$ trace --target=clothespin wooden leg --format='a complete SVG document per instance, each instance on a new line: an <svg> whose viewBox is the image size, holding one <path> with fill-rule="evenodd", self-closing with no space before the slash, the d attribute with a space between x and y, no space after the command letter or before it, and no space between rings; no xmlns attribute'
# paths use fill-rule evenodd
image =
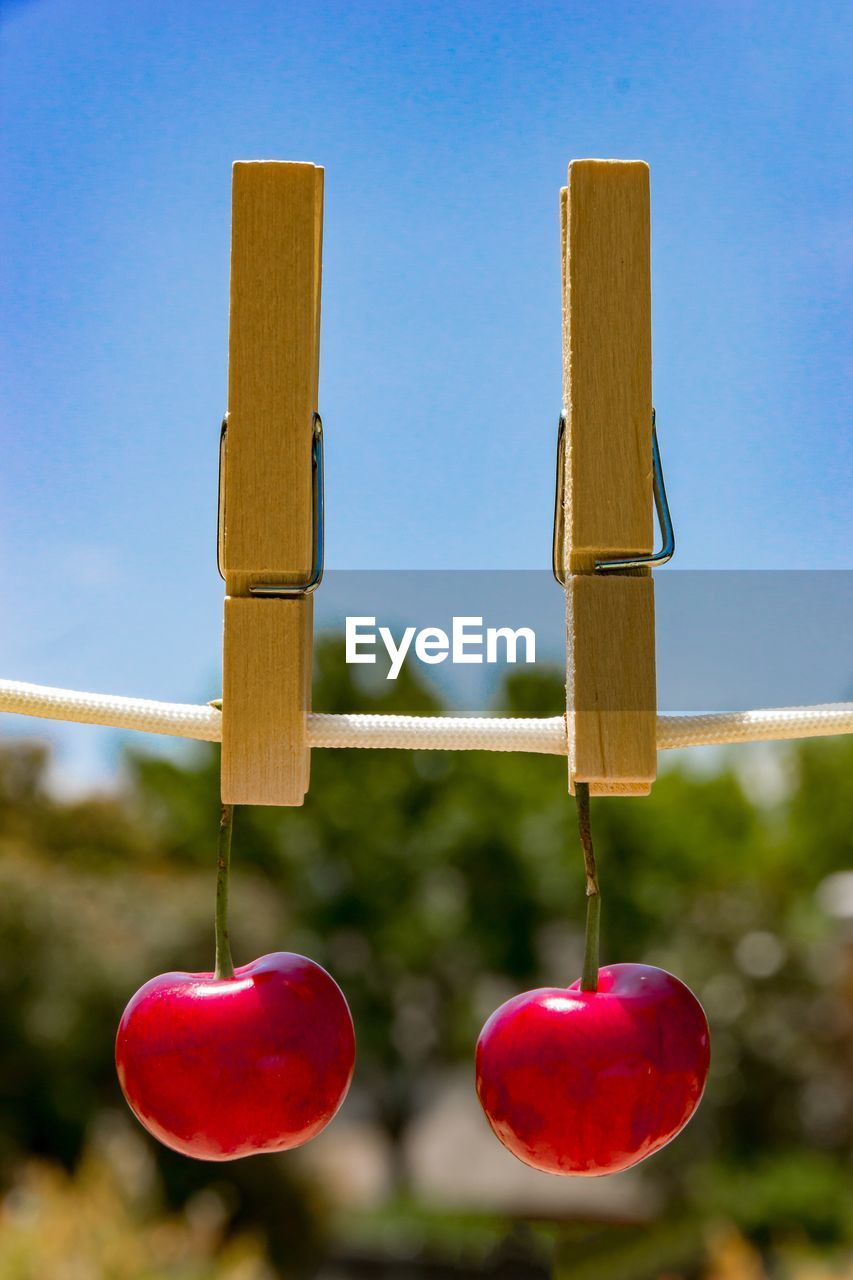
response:
<svg viewBox="0 0 853 1280"><path fill-rule="evenodd" d="M220 548L226 591L224 633L222 731L222 802L275 805L301 805L308 786L310 757L306 733L311 694L313 610L310 590L317 542L315 524L320 518L315 485L322 235L323 170L308 164L257 162L235 164L233 172L231 286L227 428L223 453Z"/></svg>
<svg viewBox="0 0 853 1280"><path fill-rule="evenodd" d="M563 564L567 593L567 713L570 790L579 781L587 782L593 795L647 795L656 774L656 702L653 581L648 568L614 572L596 567L609 558L651 554L653 540L649 170L644 162L581 160L570 164L568 186L561 194L563 277L564 394Z"/></svg>

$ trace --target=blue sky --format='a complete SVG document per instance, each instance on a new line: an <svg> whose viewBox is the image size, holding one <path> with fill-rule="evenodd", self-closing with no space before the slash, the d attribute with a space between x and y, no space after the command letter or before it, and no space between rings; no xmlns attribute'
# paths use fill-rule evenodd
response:
<svg viewBox="0 0 853 1280"><path fill-rule="evenodd" d="M302 3L123 0L6 0L3 6L4 393L0 668L12 678L193 701L216 693L222 594L214 559L217 431L225 400L230 164L236 158L308 159L327 168L320 406L327 429L327 558L334 568L537 568L548 564L560 357L557 193L573 156L646 158L652 173L655 404L683 568L851 568L848 313L851 242L849 221L850 9L841 3L481 3Z"/></svg>

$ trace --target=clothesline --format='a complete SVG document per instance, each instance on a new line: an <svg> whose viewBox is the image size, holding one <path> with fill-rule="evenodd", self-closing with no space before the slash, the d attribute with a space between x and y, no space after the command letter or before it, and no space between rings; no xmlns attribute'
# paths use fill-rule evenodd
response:
<svg viewBox="0 0 853 1280"><path fill-rule="evenodd" d="M515 751L560 755L568 753L564 716L537 718L423 716L313 713L308 716L308 741L311 748L374 748ZM221 740L221 713L215 706L164 702L114 695L81 692L0 679L0 712L119 728L207 741ZM658 715L657 720L657 749L829 736L853 732L853 701L810 706L737 711L695 715Z"/></svg>

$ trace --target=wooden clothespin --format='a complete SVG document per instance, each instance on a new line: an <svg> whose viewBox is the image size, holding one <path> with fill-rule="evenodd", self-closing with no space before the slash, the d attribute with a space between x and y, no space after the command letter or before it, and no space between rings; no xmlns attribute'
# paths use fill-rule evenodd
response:
<svg viewBox="0 0 853 1280"><path fill-rule="evenodd" d="M221 449L219 553L225 585L222 733L222 802L298 806L307 792L310 760L306 723L311 701L313 619L312 592L322 574L322 428L317 414L324 170L308 163L250 162L233 165L228 408Z"/></svg>
<svg viewBox="0 0 853 1280"><path fill-rule="evenodd" d="M568 187L561 191L564 403L558 481L562 487L555 538L555 566L567 593L567 714L570 791L577 782L587 782L593 795L647 795L656 774L656 708L654 590L650 566L669 558L671 547L653 557L653 491L662 523L663 484L653 486L653 415L651 391L650 213L648 167L644 162L580 160L569 165Z"/></svg>

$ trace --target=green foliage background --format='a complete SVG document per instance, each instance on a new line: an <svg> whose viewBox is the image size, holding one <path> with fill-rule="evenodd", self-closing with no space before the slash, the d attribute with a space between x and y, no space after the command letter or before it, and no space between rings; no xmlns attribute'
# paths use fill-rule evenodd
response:
<svg viewBox="0 0 853 1280"><path fill-rule="evenodd" d="M46 753L34 745L8 745L0 769L0 1177L7 1194L0 1216L0 1275L26 1280L43 1274L44 1234L28 1243L18 1206L26 1190L79 1221L91 1196L106 1198L98 1220L122 1223L134 1250L114 1245L121 1264L107 1265L104 1243L92 1274L139 1277L318 1275L329 1256L375 1256L375 1270L334 1275L711 1276L717 1228L734 1233L758 1269L725 1275L793 1274L800 1253L841 1267L853 1248L853 925L830 917L816 892L830 874L853 869L853 741L813 741L778 753L789 776L784 796L745 792L727 765L703 773L683 763L665 770L649 799L593 802L604 902L604 959L657 962L679 974L704 999L712 1026L713 1066L706 1098L689 1130L648 1167L661 1195L658 1221L640 1228L470 1219L415 1202L400 1142L423 1103L426 1085L455 1063L468 1064L482 1019L507 995L530 985L568 983L580 973L583 878L562 759L514 755L336 751L314 753L311 791L303 810L240 810L235 834L232 921L235 963L276 948L304 951L329 969L345 989L356 1022L359 1060L351 1104L388 1135L397 1154L393 1195L382 1211L349 1221L284 1155L212 1169L166 1152L144 1138L148 1171L142 1191L120 1192L96 1170L110 1155L110 1125L125 1123L111 1055L115 1025L128 996L156 971L211 968L218 757L201 747L187 765L133 751L122 795L63 804L46 789ZM323 711L439 711L434 696L407 676L380 689L358 682L331 643L319 649L316 704ZM502 712L550 715L561 702L560 679L518 675L501 691ZM183 1244L173 1256L142 1248L157 1214ZM190 1224L211 1187L223 1210L206 1237ZM409 1256L410 1271L382 1271L389 1241Z"/></svg>

